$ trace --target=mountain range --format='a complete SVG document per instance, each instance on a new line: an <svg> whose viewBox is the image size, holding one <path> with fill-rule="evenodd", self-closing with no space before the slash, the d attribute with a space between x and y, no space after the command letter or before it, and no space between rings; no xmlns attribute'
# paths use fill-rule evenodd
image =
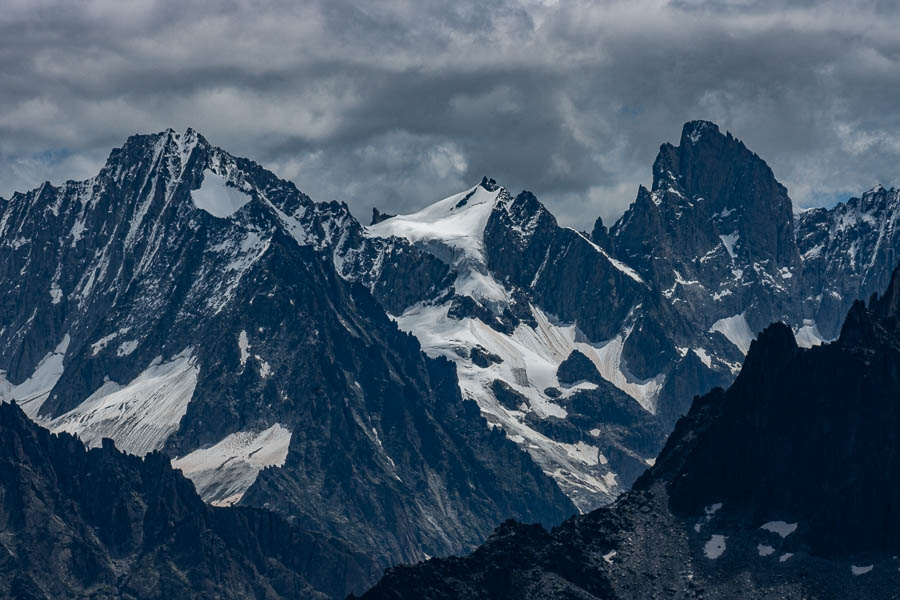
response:
<svg viewBox="0 0 900 600"><path fill-rule="evenodd" d="M573 518L548 531L539 525L505 522L483 546L465 558L433 559L417 566L393 568L375 588L362 597L368 600L399 598L443 599L656 598L896 598L900 581L898 504L900 493L896 475L900 467L897 434L900 415L900 267L884 295L853 304L836 341L809 349L800 348L789 326L779 323L768 326L751 344L739 376L728 390L717 388L693 401L690 411L678 423L655 464L613 504Z"/></svg>
<svg viewBox="0 0 900 600"><path fill-rule="evenodd" d="M360 225L344 203L318 203L251 160L232 156L192 130L135 136L113 151L97 177L41 187L0 202L0 399L15 402L27 416L55 433L67 432L109 454L102 441L156 464L167 455L207 503L271 509L294 532L314 532L336 548L312 557L291 575L331 597L362 591L383 567L469 551L505 519L554 525L577 512L586 513L614 500L650 466L694 396L734 381L757 332L776 320L788 324L795 342L806 349L837 338L852 302L887 287L900 243L900 192L879 187L833 207L795 213L789 196L762 159L710 122L687 122L678 145L663 144L653 167L653 182L610 229L598 219L591 233L562 226L532 192L511 193L491 178L407 216L374 212L371 226ZM311 572L366 555L339 584L315 584Z"/></svg>
<svg viewBox="0 0 900 600"><path fill-rule="evenodd" d="M448 265L453 287L443 293L422 287L410 307L391 307L400 328L416 335L426 353L455 361L463 393L475 400L490 423L503 428L584 512L610 501L631 484L658 453L677 419L685 413L693 396L732 382L756 333L777 320L791 325L801 346L808 347L836 338L843 318L853 301L885 288L900 248L900 192L879 186L848 202L795 214L788 194L762 159L710 122L696 121L685 124L679 145L663 144L653 167L653 188L641 188L634 203L610 229L598 219L590 235L559 225L549 210L527 191L514 196L486 177L480 185L410 215L378 216L367 233L405 247L406 241Z"/></svg>
<svg viewBox="0 0 900 600"><path fill-rule="evenodd" d="M398 330L368 290L337 275L331 255L332 242L360 228L341 205L316 205L294 187L252 163L217 150L196 132L131 137L93 180L46 186L0 203L3 304L0 334L6 398L15 399L27 414L55 432L72 432L91 447L110 437L127 454L164 451L193 482L205 500L224 506L238 502L277 509L299 528L334 534L375 558L381 566L459 550L478 542L506 515L551 523L572 513L572 504L514 444L486 425L475 404L462 399L451 363L424 357L415 338Z"/></svg>

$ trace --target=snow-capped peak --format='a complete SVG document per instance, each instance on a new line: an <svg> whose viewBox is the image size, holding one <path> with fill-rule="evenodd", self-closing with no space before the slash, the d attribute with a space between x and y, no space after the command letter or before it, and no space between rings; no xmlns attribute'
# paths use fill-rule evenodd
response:
<svg viewBox="0 0 900 600"><path fill-rule="evenodd" d="M458 264L465 262L484 263L483 235L485 227L497 201L504 192L504 188L497 186L494 181L484 178L480 184L434 203L412 214L398 215L369 227L368 232L375 237L402 237L413 243L420 243L451 264Z"/></svg>

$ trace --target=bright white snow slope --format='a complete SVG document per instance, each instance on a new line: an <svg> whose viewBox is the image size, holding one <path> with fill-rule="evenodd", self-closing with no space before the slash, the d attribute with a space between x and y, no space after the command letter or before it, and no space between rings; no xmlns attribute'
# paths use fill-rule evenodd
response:
<svg viewBox="0 0 900 600"><path fill-rule="evenodd" d="M449 316L450 303L438 305L419 303L395 318L398 326L416 336L426 353L431 356L442 356L456 363L462 394L476 401L490 425L502 427L510 438L530 454L546 473L554 478L581 511L597 507L598 499L611 500L621 491L615 474L598 447L585 442L569 444L550 439L527 424L526 413L542 418L566 416L566 409L544 392L548 388L563 388L564 397L579 389L597 387L589 382L570 388L561 387L556 375L558 367L576 348L589 357L603 377L630 395L649 410L655 409L654 401L663 382L661 378L640 382L632 380L621 368L622 347L629 331L599 344L588 343L573 324L561 323L535 306L530 307L537 326L520 323L510 335L500 332L476 318L457 319ZM457 294L472 297L499 313L510 300L508 290L490 275L485 262L484 231L494 207L509 196L503 188L490 192L480 185L439 201L413 214L396 216L368 228L368 234L374 237L401 237L425 249L451 265L457 273L454 287ZM516 409L509 409L497 400L491 388L495 380L503 381L528 400ZM475 347L502 358L502 362L484 367L476 365L469 356Z"/></svg>
<svg viewBox="0 0 900 600"><path fill-rule="evenodd" d="M508 301L506 290L488 274L485 263L484 242L484 230L497 200L505 191L501 188L492 192L479 185L463 192L441 200L413 214L396 216L368 228L369 234L375 237L400 237L423 246L447 263L455 266L459 274L454 286L457 293L490 303L500 303Z"/></svg>

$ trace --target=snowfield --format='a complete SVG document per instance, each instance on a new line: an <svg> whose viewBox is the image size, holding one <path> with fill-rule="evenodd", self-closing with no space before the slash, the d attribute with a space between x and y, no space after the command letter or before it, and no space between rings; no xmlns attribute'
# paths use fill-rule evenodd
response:
<svg viewBox="0 0 900 600"><path fill-rule="evenodd" d="M287 455L292 432L280 424L276 424L260 432L244 431L231 434L209 448L201 449L172 460L173 467L179 469L194 482L198 492L207 501L215 505L226 506L236 503L256 479L260 470L267 467L284 465Z"/></svg>
<svg viewBox="0 0 900 600"><path fill-rule="evenodd" d="M165 363L160 356L133 380L124 386L109 380L75 408L45 424L54 432L65 431L77 435L87 446L98 447L103 437L111 438L120 450L140 456L162 448L169 436L176 431L195 389L199 370L192 355L192 349L188 348Z"/></svg>
<svg viewBox="0 0 900 600"><path fill-rule="evenodd" d="M228 218L252 199L248 194L234 187L227 185L225 178L208 169L203 172L203 181L200 189L191 191L191 198L197 207L219 218Z"/></svg>

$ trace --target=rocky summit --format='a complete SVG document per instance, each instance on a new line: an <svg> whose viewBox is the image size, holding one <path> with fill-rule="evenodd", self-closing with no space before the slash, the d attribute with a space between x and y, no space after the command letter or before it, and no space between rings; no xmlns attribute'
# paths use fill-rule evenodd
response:
<svg viewBox="0 0 900 600"><path fill-rule="evenodd" d="M393 568L377 586L362 597L368 600L410 598L622 599L629 598L895 598L900 580L900 523L896 509L900 497L897 431L900 421L900 275L898 268L885 295L852 305L836 341L808 349L798 347L792 328L782 324L769 325L751 344L740 374L728 390L716 389L694 401L688 414L680 420L654 465L615 504L568 520L549 531L539 526L505 522L483 546L465 558L433 559L417 566Z"/></svg>

